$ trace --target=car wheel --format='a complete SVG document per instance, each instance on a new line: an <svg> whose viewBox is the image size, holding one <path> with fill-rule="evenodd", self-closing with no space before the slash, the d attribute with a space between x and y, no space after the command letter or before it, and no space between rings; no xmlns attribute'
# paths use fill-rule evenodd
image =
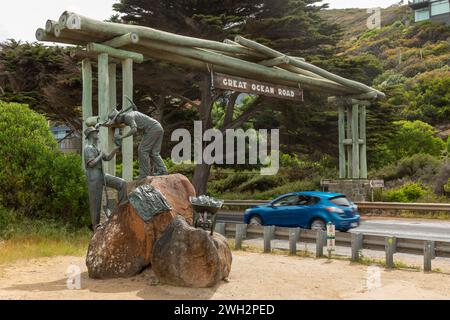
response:
<svg viewBox="0 0 450 320"><path fill-rule="evenodd" d="M314 219L311 223L311 230L326 230L326 225L324 221L325 220L319 219Z"/></svg>
<svg viewBox="0 0 450 320"><path fill-rule="evenodd" d="M249 225L253 225L260 226L262 225L262 221L260 217L258 216L252 216L249 220Z"/></svg>

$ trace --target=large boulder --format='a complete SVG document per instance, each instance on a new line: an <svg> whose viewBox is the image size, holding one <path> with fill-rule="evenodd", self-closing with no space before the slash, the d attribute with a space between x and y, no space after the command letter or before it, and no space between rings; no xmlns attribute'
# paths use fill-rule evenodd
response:
<svg viewBox="0 0 450 320"><path fill-rule="evenodd" d="M196 229L190 226L182 216L178 215L173 220L161 237L156 242L153 249L152 264L152 270L158 278L161 283L177 286L192 287L197 288L214 286L227 278L231 270L232 258L231 251L225 238L221 235L216 233L212 236L207 232L201 229Z"/></svg>
<svg viewBox="0 0 450 320"><path fill-rule="evenodd" d="M150 184L163 194L172 208L171 212L165 212L155 216L148 223L144 221L129 202L115 209L111 219L105 222L102 228L97 230L90 242L86 259L89 277L96 279L104 279L134 276L150 265L155 242L158 240L175 216L182 215L191 225L193 217L192 207L189 200L189 196L195 196L195 189L186 177L179 174L166 176L152 177L129 184L128 190L132 191L143 184Z"/></svg>

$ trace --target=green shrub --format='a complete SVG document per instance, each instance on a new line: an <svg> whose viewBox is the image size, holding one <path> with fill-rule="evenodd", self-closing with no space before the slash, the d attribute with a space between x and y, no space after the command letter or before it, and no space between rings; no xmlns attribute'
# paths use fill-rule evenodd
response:
<svg viewBox="0 0 450 320"><path fill-rule="evenodd" d="M132 171L133 177L138 177L139 175L139 165L138 161L133 161L133 167ZM122 175L123 168L123 164L121 163L117 164L116 165L116 176L121 177Z"/></svg>
<svg viewBox="0 0 450 320"><path fill-rule="evenodd" d="M421 184L417 183L406 183L401 187L397 189L391 189L386 192L386 200L390 202L413 202L425 196L426 192L426 188L424 188Z"/></svg>
<svg viewBox="0 0 450 320"><path fill-rule="evenodd" d="M221 193L233 191L238 188L241 184L245 183L250 179L252 178L252 175L248 173L239 172L235 172L230 174L224 179L214 181L214 180L209 183L209 187L211 190L211 192L217 193Z"/></svg>
<svg viewBox="0 0 450 320"><path fill-rule="evenodd" d="M192 179L195 169L195 164L179 164L169 169L169 174L174 174L178 173L183 175L189 178L190 179Z"/></svg>
<svg viewBox="0 0 450 320"><path fill-rule="evenodd" d="M81 158L77 155L63 155L56 149L56 142L49 129L45 117L31 110L27 106L13 103L0 102L0 205L26 217L59 219L78 224L87 221L88 215L87 189L84 174L81 168Z"/></svg>
<svg viewBox="0 0 450 320"><path fill-rule="evenodd" d="M309 180L319 182L321 178L326 177L332 177L337 175L337 170L333 162L330 157L326 155L322 155L320 161L313 161L306 157L300 159L295 155L281 154L280 161L280 169L279 174L287 181L292 181Z"/></svg>
<svg viewBox="0 0 450 320"><path fill-rule="evenodd" d="M447 156L450 156L450 136L448 136L446 144L446 148Z"/></svg>
<svg viewBox="0 0 450 320"><path fill-rule="evenodd" d="M373 175L388 181L407 178L414 181L420 181L428 183L431 183L439 172L442 165L441 161L435 157L427 154L416 154L409 157L406 157L394 163L388 165L378 170Z"/></svg>
<svg viewBox="0 0 450 320"><path fill-rule="evenodd" d="M397 129L392 138L387 143L387 156L395 160L414 155L419 153L428 154L434 156L440 156L445 148L445 144L442 139L434 137L435 132L432 126L422 121L417 120L415 121L399 121L395 122Z"/></svg>
<svg viewBox="0 0 450 320"><path fill-rule="evenodd" d="M265 191L278 186L282 183L282 181L281 177L274 175L257 175L252 178L246 182L239 186L238 191L241 192L246 192L251 191L249 192L260 191Z"/></svg>
<svg viewBox="0 0 450 320"><path fill-rule="evenodd" d="M68 154L66 155L57 155L53 160L52 172L49 177L49 182L51 186L51 200L46 208L51 214L44 215L53 218L63 218L64 221L73 221L77 223L86 225L90 223L90 217L87 213L89 209L87 199L88 199L87 184L85 176L82 172L81 167L81 157L76 154Z"/></svg>
<svg viewBox="0 0 450 320"><path fill-rule="evenodd" d="M10 224L14 224L17 219L17 218L13 211L9 209L7 209L0 205L0 239L4 239L6 236L8 227Z"/></svg>
<svg viewBox="0 0 450 320"><path fill-rule="evenodd" d="M443 186L444 190L446 193L450 194L450 178L449 178L447 183Z"/></svg>
<svg viewBox="0 0 450 320"><path fill-rule="evenodd" d="M307 180L303 180L301 181L296 181L288 183L282 185L258 194L255 197L255 199L263 200L272 199L283 194L294 192L316 190L318 186L312 182Z"/></svg>

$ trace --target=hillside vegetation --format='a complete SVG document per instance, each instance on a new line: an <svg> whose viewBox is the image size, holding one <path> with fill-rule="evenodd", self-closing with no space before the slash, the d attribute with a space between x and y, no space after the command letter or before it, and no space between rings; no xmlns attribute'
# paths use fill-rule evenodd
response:
<svg viewBox="0 0 450 320"><path fill-rule="evenodd" d="M247 4L244 13L240 4L220 1L206 2L190 1L191 6L180 6L176 13L172 7L180 1L162 2L158 1L122 0L114 6L117 14L112 21L140 24L176 33L221 41L239 34L258 41L288 54L304 57L307 61L345 77L366 83L385 92L387 98L371 105L368 111L368 162L371 178L384 178L388 189L378 200L419 201L447 201L450 190L450 166L448 162L450 122L450 27L440 24L412 23L410 9L406 6L392 6L381 11L381 28L368 30L367 19L371 14L365 9L326 10L319 1L285 0L272 1L264 11L253 2ZM223 128L229 103L234 116L246 119L239 127L246 129L280 129L281 160L279 173L275 176L260 176L259 166L241 165L234 166L216 165L211 170L208 193L221 198L270 198L285 192L320 188L320 179L337 178L338 155L337 140L337 111L326 102L326 95L305 90L305 103L266 98L254 99L237 99L237 95L219 91L211 100L211 117L214 127ZM75 130L81 130L80 108L81 94L80 65L69 49L12 41L0 44L0 100L27 105L47 118L68 124ZM193 131L192 121L201 119L198 109L204 94L200 88L204 83L204 75L176 66L150 60L135 67L135 98L140 110L160 120L166 131L162 154L168 160L174 143L169 140L173 130L181 128ZM78 158L55 162L61 173L72 170L71 179L53 179L54 188L37 182L33 184L38 189L30 194L45 195L54 200L43 203L38 195L34 202L23 196L28 190L13 193L17 188L4 186L5 194L0 200L4 213L12 209L28 217L60 218L78 224L87 223L77 215L86 212L85 182L79 175ZM79 196L67 211L65 205L70 193L64 194L59 186L69 181ZM191 177L195 167L188 165L171 165L170 172L183 172ZM13 179L18 176L6 171L6 165L0 176L9 177L9 185L23 183ZM20 176L34 176L46 170L24 170ZM26 203L30 206L15 207L14 203ZM14 147L4 145L5 152ZM95 94L93 106L98 105Z"/></svg>
<svg viewBox="0 0 450 320"><path fill-rule="evenodd" d="M318 57L311 57L312 62L325 65L332 71L339 73L339 68L350 70L362 70L359 80L358 73L353 71L353 78L370 84L385 92L388 99L374 104L369 110L368 129L370 178L381 178L386 180L388 190L383 194L378 194L378 200L407 202L416 201L447 201L450 188L450 166L448 159L450 148L450 26L428 22L412 23L410 9L406 6L392 6L381 11L381 28L369 30L365 24L370 14L364 9L321 10L321 16L342 27L343 39L339 42L337 56L325 63ZM230 192L229 197L241 197L247 193L247 198L267 198L283 191L313 189L318 189L320 179L332 177L337 165L332 161L324 162L320 160L309 162L308 169L304 166L306 160L293 159L295 169L286 171L285 165L288 158L284 158L279 175L275 178L253 178L241 173L218 180L216 175L210 190L217 195L226 190ZM307 171L310 175L292 174L300 171ZM319 172L310 168L322 168Z"/></svg>

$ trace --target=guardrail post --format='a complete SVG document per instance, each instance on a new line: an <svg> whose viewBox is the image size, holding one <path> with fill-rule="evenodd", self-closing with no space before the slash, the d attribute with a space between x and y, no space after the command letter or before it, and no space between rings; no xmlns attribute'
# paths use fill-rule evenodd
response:
<svg viewBox="0 0 450 320"><path fill-rule="evenodd" d="M386 237L385 242L386 263L387 268L393 268L394 266L394 261L393 257L396 250L396 237L392 236L393 237Z"/></svg>
<svg viewBox="0 0 450 320"><path fill-rule="evenodd" d="M431 271L432 269L432 265L431 260L434 259L435 255L435 245L434 241L425 241L424 246L424 271L427 272Z"/></svg>
<svg viewBox="0 0 450 320"><path fill-rule="evenodd" d="M327 241L327 232L322 230L318 230L317 232L316 243L316 258L323 257L323 249Z"/></svg>
<svg viewBox="0 0 450 320"><path fill-rule="evenodd" d="M289 228L289 251L290 255L296 255L297 251L297 243L299 239L300 233L300 228Z"/></svg>
<svg viewBox="0 0 450 320"><path fill-rule="evenodd" d="M264 253L270 253L271 251L271 241L274 237L275 226L264 226Z"/></svg>
<svg viewBox="0 0 450 320"><path fill-rule="evenodd" d="M360 253L363 247L363 234L361 233L352 233L351 240L351 260L354 261L359 261L360 259Z"/></svg>
<svg viewBox="0 0 450 320"><path fill-rule="evenodd" d="M246 224L237 224L236 227L235 247L236 250L241 250L242 246L242 241L244 237L246 232L247 226Z"/></svg>
<svg viewBox="0 0 450 320"><path fill-rule="evenodd" d="M216 222L215 231L216 232L224 236L226 236L225 227L225 223L221 222L217 223Z"/></svg>

